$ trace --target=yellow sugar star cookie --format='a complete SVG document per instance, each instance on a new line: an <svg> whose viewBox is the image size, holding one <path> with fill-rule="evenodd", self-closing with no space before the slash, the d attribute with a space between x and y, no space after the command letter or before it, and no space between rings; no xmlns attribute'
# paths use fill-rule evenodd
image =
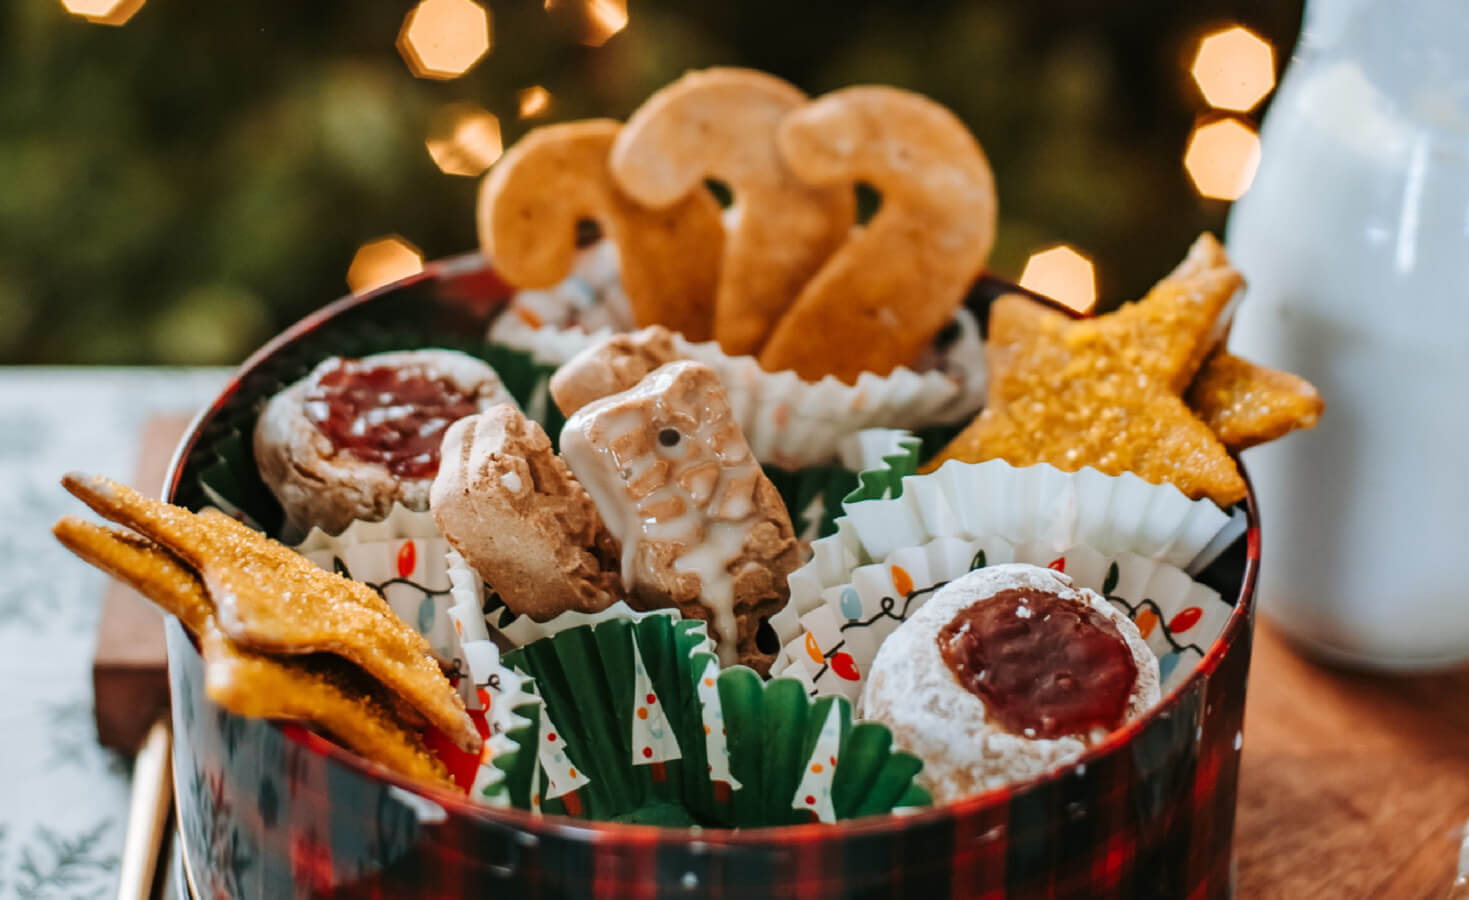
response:
<svg viewBox="0 0 1469 900"><path fill-rule="evenodd" d="M1268 368L1233 355L1221 348L1211 355L1195 378L1187 394L1187 403L1230 450L1238 451L1276 439L1298 429L1309 429L1316 425L1324 409L1324 400L1310 383L1293 374Z"/></svg>
<svg viewBox="0 0 1469 900"><path fill-rule="evenodd" d="M1218 338L1218 320L1244 281L1223 257L1218 242L1206 234L1197 241L1184 264L1139 301L1093 319L1073 320L1016 294L997 299L990 310L989 345L990 390L984 412L929 465L930 470L950 459L976 462L1000 457L1016 465L1049 463L1070 472L1090 465L1110 475L1130 471L1151 482L1174 484L1191 497L1208 497L1227 507L1246 496L1245 483L1222 441L1186 405L1182 396Z"/></svg>

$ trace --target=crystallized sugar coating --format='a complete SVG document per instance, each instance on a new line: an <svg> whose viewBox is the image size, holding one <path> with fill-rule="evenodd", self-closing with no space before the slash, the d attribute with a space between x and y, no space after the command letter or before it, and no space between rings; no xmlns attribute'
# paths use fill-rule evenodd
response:
<svg viewBox="0 0 1469 900"><path fill-rule="evenodd" d="M937 641L940 630L970 605L1010 589L1033 589L1088 605L1112 622L1132 652L1138 675L1123 719L1130 722L1159 701L1158 661L1130 619L1094 591L1074 587L1070 578L1054 570L1023 564L1007 564L978 569L948 584L883 641L873 662L862 697L863 716L890 726L896 745L917 755L925 762L920 778L937 802L945 802L1040 774L1081 754L1086 746L1105 735L1101 732L1050 739L1032 739L1010 733L987 718L984 701L961 685L943 659Z"/></svg>

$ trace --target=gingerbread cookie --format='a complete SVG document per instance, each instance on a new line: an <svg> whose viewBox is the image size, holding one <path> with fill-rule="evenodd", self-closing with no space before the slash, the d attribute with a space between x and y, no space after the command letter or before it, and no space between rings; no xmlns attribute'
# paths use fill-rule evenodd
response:
<svg viewBox="0 0 1469 900"><path fill-rule="evenodd" d="M829 375L851 384L862 371L885 375L898 366L911 365L951 319L986 260L994 240L997 211L993 176L983 151L968 129L946 108L920 95L890 87L867 86L842 89L823 96L785 116L777 132L777 145L787 166L808 184L838 189L860 182L872 185L882 194L880 210L806 284L759 354L762 367L774 371L791 369L810 381Z"/></svg>
<svg viewBox="0 0 1469 900"><path fill-rule="evenodd" d="M564 457L589 492L623 549L622 570L632 606L647 609L675 607L685 616L706 621L724 664L740 662L765 673L774 656L756 646L756 635L763 620L781 608L789 598L786 576L799 565L799 552L790 519L782 499L749 450L714 371L700 364L683 360L658 368L629 390L583 406L567 423L560 440Z"/></svg>
<svg viewBox="0 0 1469 900"><path fill-rule="evenodd" d="M1309 382L1293 374L1268 368L1233 355L1221 348L1210 356L1188 390L1187 402L1229 449L1236 452L1276 439L1296 430L1314 428L1324 410L1324 400Z"/></svg>
<svg viewBox="0 0 1469 900"><path fill-rule="evenodd" d="M674 342L672 333L660 326L651 326L635 333L614 335L589 347L557 369L550 381L550 394L563 415L570 416L590 402L631 388L649 373L665 364L682 358Z"/></svg>
<svg viewBox="0 0 1469 900"><path fill-rule="evenodd" d="M586 492L555 452L543 429L506 404L455 423L444 439L444 460L431 492L431 509L443 535L514 613L542 623L567 610L596 613L623 597L619 548Z"/></svg>
<svg viewBox="0 0 1469 900"><path fill-rule="evenodd" d="M321 655L295 658L277 657L246 651L227 637L215 624L213 604L196 574L181 564L176 557L142 538L68 516L53 526L55 537L85 561L128 584L167 612L175 615L199 640L204 663L205 689L211 700L241 716L304 721L326 732L357 753L403 775L446 786L453 786L442 763L427 750L422 738L395 715L392 706L380 698L381 691L352 666Z"/></svg>
<svg viewBox="0 0 1469 900"><path fill-rule="evenodd" d="M303 534L315 526L336 535L353 521L385 518L396 502L418 511L427 510L429 487L438 468L439 448L445 430L457 419L514 400L491 367L467 354L445 350L417 350L377 354L356 360L333 357L319 364L309 375L271 398L258 420L253 437L254 454L262 477L283 506L289 524Z"/></svg>
<svg viewBox="0 0 1469 900"><path fill-rule="evenodd" d="M354 664L410 705L465 750L476 752L482 741L457 692L444 676L423 637L394 614L383 598L366 586L321 569L293 550L212 509L199 514L145 497L118 482L71 473L63 478L63 486L101 515L131 529L164 548L197 573L213 603L215 621L231 640L254 651L288 655L331 653Z"/></svg>
<svg viewBox="0 0 1469 900"><path fill-rule="evenodd" d="M1142 300L1095 319L1072 320L1019 295L1002 296L991 306L988 353L990 380L987 405L979 417L927 466L928 471L953 458L971 463L999 457L1019 466L1048 462L1068 472L1089 466L1111 475L1130 471L1153 483L1173 483L1191 498L1208 497L1226 507L1244 498L1247 488L1233 459L1215 434L1186 406L1181 396L1203 363L1217 319L1243 282L1231 268L1204 268L1185 280L1165 279Z"/></svg>
<svg viewBox="0 0 1469 900"><path fill-rule="evenodd" d="M799 89L776 77L749 69L717 68L689 73L654 94L633 114L614 143L610 160L613 176L628 195L649 207L663 208L706 193L705 179L715 179L729 186L740 214L724 245L715 304L714 337L730 355L755 354L810 277L846 239L855 215L855 194L851 183L814 187L797 178L781 160L775 148L775 133L782 119L807 99Z"/></svg>
<svg viewBox="0 0 1469 900"><path fill-rule="evenodd" d="M716 279L725 238L718 203L707 190L688 191L655 209L637 204L617 189L608 170L607 157L621 126L614 120L598 119L541 127L527 134L499 160L483 183L477 211L482 246L500 274L520 288L549 288L566 278L576 261L576 226L583 220L595 221L618 247L623 285L637 325L663 324L698 342L712 336Z"/></svg>

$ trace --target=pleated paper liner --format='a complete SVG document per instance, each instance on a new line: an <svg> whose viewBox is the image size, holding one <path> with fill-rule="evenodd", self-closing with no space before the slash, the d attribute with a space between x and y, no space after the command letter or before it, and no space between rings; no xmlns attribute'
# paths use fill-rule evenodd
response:
<svg viewBox="0 0 1469 900"><path fill-rule="evenodd" d="M813 541L835 530L834 521L846 500L881 490L881 485L916 471L922 441L907 432L890 429L871 429L849 436L837 447L842 461L841 466L813 467L794 472L770 468L766 470L788 506L799 539ZM476 603L485 611L485 619L492 635L508 646L519 647L576 626L593 624L615 618L638 618L643 616L621 601L595 614L569 611L542 622L514 615L458 554L450 554L450 578L463 587L465 604Z"/></svg>
<svg viewBox="0 0 1469 900"><path fill-rule="evenodd" d="M829 376L815 382L803 380L792 371L767 372L751 356L729 357L713 342L693 343L675 335L675 344L682 355L714 368L726 390L735 416L758 460L792 469L827 462L835 456L839 443L848 435L867 428L884 427L915 430L935 425L967 422L984 402L983 347L971 314L961 310L965 322L954 329L974 339L962 372L953 374L932 370L920 373L903 366L884 376L863 372L852 386ZM606 329L590 334L576 329L536 328L520 322L515 329L497 325L492 334L528 352L540 362L562 364L579 351L613 334ZM515 316L506 315L507 325Z"/></svg>
<svg viewBox="0 0 1469 900"><path fill-rule="evenodd" d="M447 560L448 545L439 533L431 515L396 504L386 519L376 522L353 521L340 535L332 536L314 528L295 549L322 568L363 583L382 596L397 615L422 633L441 660L454 660L458 650L454 627L448 613L452 603Z"/></svg>
<svg viewBox="0 0 1469 900"><path fill-rule="evenodd" d="M1084 545L1058 550L1050 544L1033 542L1013 543L997 536L974 539L943 537L891 552L883 562L852 567L845 581L822 587L820 603L800 614L771 619L784 644L772 673L801 680L811 694L839 694L857 701L880 643L947 583L972 570L991 565L1020 562L1049 567L1068 574L1076 585L1097 591L1132 618L1159 661L1163 693L1184 681L1222 630L1234 608L1228 601L1175 566L1132 553L1105 554Z"/></svg>
<svg viewBox="0 0 1469 900"><path fill-rule="evenodd" d="M1244 530L1243 510L1224 511L1209 500L1191 500L1174 486L1152 484L1129 472L1115 477L1090 468L1068 473L1046 464L1018 468L1000 459L974 464L950 460L934 472L916 477L887 467L864 476L864 490L845 503L846 527L839 529L840 542L817 551L817 563L842 567L844 554L856 554L860 563L880 561L895 549L946 536L969 538L996 535L1015 542L1043 542L1060 549L1083 544L1102 552L1131 552L1163 561L1193 573L1201 571Z"/></svg>
<svg viewBox="0 0 1469 900"><path fill-rule="evenodd" d="M838 696L810 700L802 684L787 678L766 683L746 667L721 670L703 624L668 611L633 620L622 618L571 628L504 655L504 664L521 677L524 693L509 701L522 723L506 734L514 748L497 751L493 761L504 777L471 794L489 803L590 819L680 827L757 827L843 819L929 804L929 798L913 781L922 764L910 754L893 751L886 726L852 722L850 702Z"/></svg>
<svg viewBox="0 0 1469 900"><path fill-rule="evenodd" d="M794 469L831 460L836 444L852 432L875 426L918 430L938 424L952 425L966 423L983 404L987 379L981 316L967 306L958 309L951 323L937 337L916 368L901 367L886 376L864 373L853 386L829 377L813 382L800 379L794 372L766 373L752 356L729 357L714 341L695 343L676 337L680 352L715 369L728 392L735 413L758 460ZM585 348L613 334L613 327L631 323L631 312L621 288L618 253L604 240L583 248L569 277L549 290L518 293L489 329L492 340L531 352L538 362L559 366Z"/></svg>
<svg viewBox="0 0 1469 900"><path fill-rule="evenodd" d="M477 597L467 593L462 585L456 586L450 567L451 549L439 533L431 514L396 505L385 519L375 522L356 521L335 537L315 528L296 549L318 566L363 583L382 596L396 614L423 634L460 694L479 730L488 739L511 726L510 706L493 703L496 696L516 690L519 679L501 665L499 648L491 641ZM484 777L480 770L488 765L479 756L462 753L447 738L432 732L426 736L433 750L444 760L458 784L467 791Z"/></svg>
<svg viewBox="0 0 1469 900"><path fill-rule="evenodd" d="M1143 627L1156 618L1165 623L1155 650L1179 654L1165 664L1175 681L1183 677L1227 620L1229 604L1191 579L1238 536L1239 514L1226 513L1208 500L1190 500L1173 486L1150 484L1133 475L1108 476L1090 468L1068 474L1048 465L1017 467L995 460L977 464L950 462L931 474L902 476L889 467L862 474L862 489L849 497L835 534L812 543L812 559L790 576L791 602L770 620L783 649L771 672L802 678L813 691L834 691L855 699L880 640L925 601L932 588L965 572L970 565L1016 560L1045 566L1072 553L1090 561L1092 553L1117 563L1131 593L1115 595ZM1159 563L1157 582L1136 579L1136 567ZM1176 649L1170 640L1191 621L1198 628ZM1153 595L1136 592L1155 583L1170 589ZM1108 587L1103 576L1091 588ZM1197 644L1198 653L1185 652L1188 644ZM901 552L904 565L893 563Z"/></svg>

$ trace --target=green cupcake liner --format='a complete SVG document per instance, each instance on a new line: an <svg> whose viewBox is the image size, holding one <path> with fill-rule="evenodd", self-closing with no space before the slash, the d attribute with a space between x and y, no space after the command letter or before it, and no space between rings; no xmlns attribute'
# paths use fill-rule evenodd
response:
<svg viewBox="0 0 1469 900"><path fill-rule="evenodd" d="M808 698L801 683L790 678L766 682L745 666L721 670L703 624L671 613L573 628L504 655L504 664L526 678L527 695L540 699L516 705L519 725L507 731L492 763L505 775L483 798L519 808L590 819L681 827L760 827L846 819L930 803L928 795L913 782L922 764L910 754L893 750L890 731L877 723L853 723L850 704L844 697Z"/></svg>

